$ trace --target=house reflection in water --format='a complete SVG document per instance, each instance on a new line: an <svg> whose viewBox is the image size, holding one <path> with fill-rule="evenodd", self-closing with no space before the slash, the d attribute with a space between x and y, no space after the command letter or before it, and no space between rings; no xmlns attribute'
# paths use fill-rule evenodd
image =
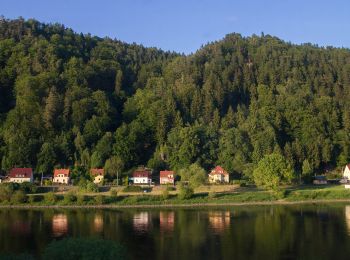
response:
<svg viewBox="0 0 350 260"><path fill-rule="evenodd" d="M345 220L348 232L348 235L350 235L350 205L346 205L348 206L345 206Z"/></svg>
<svg viewBox="0 0 350 260"><path fill-rule="evenodd" d="M103 231L103 224L104 224L103 220L103 216L100 214L96 214L94 217L94 223L93 221L94 231L98 233L99 233Z"/></svg>
<svg viewBox="0 0 350 260"><path fill-rule="evenodd" d="M173 231L174 229L174 223L175 213L173 212L161 211L159 215L160 221L160 231L164 232Z"/></svg>
<svg viewBox="0 0 350 260"><path fill-rule="evenodd" d="M149 212L138 212L133 215L133 227L135 231L141 232L146 231L149 229L150 223L150 217Z"/></svg>
<svg viewBox="0 0 350 260"><path fill-rule="evenodd" d="M230 226L231 216L231 215L230 211L211 211L208 213L209 221L210 225L214 232L221 233Z"/></svg>
<svg viewBox="0 0 350 260"><path fill-rule="evenodd" d="M30 222L28 221L20 220L16 220L12 222L11 223L11 232L15 234L26 235L30 234L31 230Z"/></svg>
<svg viewBox="0 0 350 260"><path fill-rule="evenodd" d="M68 220L67 215L63 214L57 214L53 216L52 221L52 233L53 237L60 237L66 235L68 232Z"/></svg>

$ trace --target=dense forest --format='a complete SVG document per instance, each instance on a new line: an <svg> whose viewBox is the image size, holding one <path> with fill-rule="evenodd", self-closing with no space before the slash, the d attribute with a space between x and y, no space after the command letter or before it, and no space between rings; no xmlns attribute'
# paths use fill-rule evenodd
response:
<svg viewBox="0 0 350 260"><path fill-rule="evenodd" d="M12 20L0 18L0 149L1 167L4 172L12 167L33 167L37 173L50 174L55 167L68 167L86 169L93 167L103 167L116 161L122 164L125 172L138 165L146 165L156 170L167 169L179 170L196 162L207 170L219 163L235 177L251 177L252 169L266 154L277 153L282 155L299 175L308 169L317 172L346 164L350 157L350 50L342 48L322 48L311 44L295 45L267 35L244 37L238 34L230 34L220 41L209 43L189 56L114 40L76 33L60 24L44 24L37 21L20 19Z"/></svg>

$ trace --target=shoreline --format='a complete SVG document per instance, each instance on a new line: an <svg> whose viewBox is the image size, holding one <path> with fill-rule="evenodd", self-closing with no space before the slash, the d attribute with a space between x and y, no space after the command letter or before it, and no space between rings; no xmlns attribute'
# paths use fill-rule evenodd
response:
<svg viewBox="0 0 350 260"><path fill-rule="evenodd" d="M139 208L146 209L152 209L163 208L167 209L172 208L189 208L196 207L194 208L226 207L254 206L292 205L305 204L320 204L337 203L341 203L350 202L350 198L348 199L328 199L312 200L290 201L279 200L275 201L267 201L245 202L219 203L202 203L164 204L158 204L154 205L150 204L141 205L0 205L0 209L59 209L135 209Z"/></svg>

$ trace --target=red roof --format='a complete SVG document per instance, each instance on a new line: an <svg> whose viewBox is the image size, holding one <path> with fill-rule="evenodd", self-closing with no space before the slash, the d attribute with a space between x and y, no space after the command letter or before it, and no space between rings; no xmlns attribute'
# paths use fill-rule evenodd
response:
<svg viewBox="0 0 350 260"><path fill-rule="evenodd" d="M65 175L63 176L65 177L69 177L70 173L70 170L68 169L55 169L54 172L54 177L56 177L61 174Z"/></svg>
<svg viewBox="0 0 350 260"><path fill-rule="evenodd" d="M174 175L174 171L160 171L160 178L168 178L169 175L171 175L173 179Z"/></svg>
<svg viewBox="0 0 350 260"><path fill-rule="evenodd" d="M100 169L94 168L96 169L91 169L90 171L91 175L95 176L100 175L104 175L104 169Z"/></svg>
<svg viewBox="0 0 350 260"><path fill-rule="evenodd" d="M228 172L225 170L220 166L216 166L210 173L211 175L215 175L219 174L228 175Z"/></svg>
<svg viewBox="0 0 350 260"><path fill-rule="evenodd" d="M9 175L10 178L30 178L34 175L33 174L32 168L14 168L10 170Z"/></svg>
<svg viewBox="0 0 350 260"><path fill-rule="evenodd" d="M147 170L137 170L133 173L133 177L135 178L140 177L146 177L150 178L151 174L151 171Z"/></svg>

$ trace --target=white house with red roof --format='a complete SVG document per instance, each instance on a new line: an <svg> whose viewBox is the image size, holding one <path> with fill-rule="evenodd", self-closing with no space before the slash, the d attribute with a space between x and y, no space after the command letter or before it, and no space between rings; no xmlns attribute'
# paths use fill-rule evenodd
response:
<svg viewBox="0 0 350 260"><path fill-rule="evenodd" d="M90 172L91 175L93 179L93 181L95 184L99 184L103 182L104 178L104 169L100 169L96 168L95 169L91 169Z"/></svg>
<svg viewBox="0 0 350 260"><path fill-rule="evenodd" d="M225 170L220 166L216 166L209 174L209 183L229 183L229 175L227 171Z"/></svg>
<svg viewBox="0 0 350 260"><path fill-rule="evenodd" d="M151 179L152 171L149 169L144 168L140 168L133 172L133 175L132 180L134 184L151 184L152 182L152 177Z"/></svg>
<svg viewBox="0 0 350 260"><path fill-rule="evenodd" d="M34 181L33 177L33 173L32 168L15 168L11 169L8 175L9 182L13 182L18 183L28 182L32 183Z"/></svg>
<svg viewBox="0 0 350 260"><path fill-rule="evenodd" d="M55 169L54 172L53 183L62 184L68 184L70 181L70 170L68 169Z"/></svg>
<svg viewBox="0 0 350 260"><path fill-rule="evenodd" d="M350 180L350 164L347 164L345 167L343 174L343 177L349 180Z"/></svg>
<svg viewBox="0 0 350 260"><path fill-rule="evenodd" d="M174 171L170 171L166 170L164 171L160 171L160 184L172 184L173 186L174 182Z"/></svg>

